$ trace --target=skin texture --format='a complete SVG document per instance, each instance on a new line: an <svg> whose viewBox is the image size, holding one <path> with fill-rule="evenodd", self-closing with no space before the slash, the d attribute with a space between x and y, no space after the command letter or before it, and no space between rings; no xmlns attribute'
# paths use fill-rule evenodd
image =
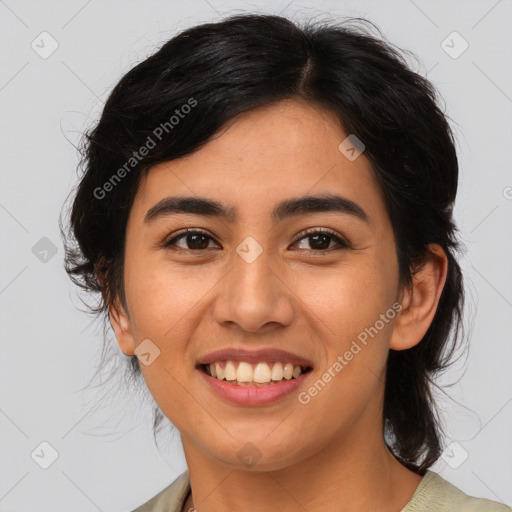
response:
<svg viewBox="0 0 512 512"><path fill-rule="evenodd" d="M439 246L430 245L422 268L414 277L413 287L400 286L393 230L371 166L364 154L350 162L337 148L347 136L331 112L295 99L243 113L222 129L213 139L192 155L154 166L140 185L128 220L124 271L127 311L117 302L110 307L110 319L121 350L131 355L141 342L148 338L162 351L150 366L140 365L147 385L162 411L180 431L191 480L192 495L183 508L195 507L198 512L330 510L357 511L399 511L411 498L422 478L398 463L385 446L382 431L382 405L388 349L403 350L418 344L432 321L446 277L447 258ZM305 389L320 377L364 330L374 324L398 300L403 308L306 406L298 402L296 392L270 405L253 407L230 404L211 391L195 368L199 356L223 347L282 348L309 359L314 364ZM368 214L368 224L348 214L332 213L302 214L274 224L269 215L274 205L284 199L335 192L357 203ZM237 208L239 216L235 222L191 214L172 214L145 225L145 213L165 196L178 195L207 197ZM302 231L308 228L331 228L351 247L341 249L332 237L320 251ZM199 250L186 236L177 241L175 250L161 245L184 227L205 230L208 236ZM250 265L236 253L236 247L249 235L263 247L263 253ZM250 469L241 462L237 453L249 442L256 446L262 456Z"/></svg>

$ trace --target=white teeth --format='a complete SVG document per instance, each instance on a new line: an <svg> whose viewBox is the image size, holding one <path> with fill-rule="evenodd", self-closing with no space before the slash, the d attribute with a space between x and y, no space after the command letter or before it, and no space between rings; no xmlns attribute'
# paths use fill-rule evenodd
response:
<svg viewBox="0 0 512 512"><path fill-rule="evenodd" d="M284 375L283 371L283 367L281 363L278 362L273 365L272 370L271 379L277 381L282 380Z"/></svg>
<svg viewBox="0 0 512 512"><path fill-rule="evenodd" d="M254 370L252 380L258 383L267 383L272 380L272 376L271 371L267 363L258 363ZM279 378L275 380L280 380Z"/></svg>
<svg viewBox="0 0 512 512"><path fill-rule="evenodd" d="M211 376L221 380L226 380L241 385L272 385L284 379L289 381L293 378L298 378L304 371L303 367L289 363L284 364L280 362L271 363L261 362L254 365L246 362L238 362L229 360L225 362L219 361L207 365L206 368Z"/></svg>
<svg viewBox="0 0 512 512"><path fill-rule="evenodd" d="M218 362L214 364L215 372L217 374L214 376L220 380L223 380L225 377L225 371L221 366ZM212 366L211 364L210 367Z"/></svg>
<svg viewBox="0 0 512 512"><path fill-rule="evenodd" d="M225 369L225 379L229 381L237 380L236 379L236 370L233 362L229 360L226 364Z"/></svg>
<svg viewBox="0 0 512 512"><path fill-rule="evenodd" d="M236 372L236 380L239 382L251 382L253 377L253 372L252 368L250 364L245 362L240 362L238 368Z"/></svg>

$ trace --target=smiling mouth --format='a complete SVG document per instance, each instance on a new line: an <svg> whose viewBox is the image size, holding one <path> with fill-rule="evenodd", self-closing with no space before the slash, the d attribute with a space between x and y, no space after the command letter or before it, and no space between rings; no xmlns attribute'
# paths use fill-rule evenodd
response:
<svg viewBox="0 0 512 512"><path fill-rule="evenodd" d="M276 362L269 363L265 362L257 363L253 364L241 361L226 360L207 364L201 364L197 366L198 369L216 380L225 381L230 384L239 386L252 387L265 387L296 379L301 376L312 371L312 367L308 366L293 365L292 363Z"/></svg>

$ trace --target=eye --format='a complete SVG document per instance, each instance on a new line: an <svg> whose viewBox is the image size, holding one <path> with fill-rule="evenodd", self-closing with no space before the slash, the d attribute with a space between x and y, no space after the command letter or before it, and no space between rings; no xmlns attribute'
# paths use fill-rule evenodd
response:
<svg viewBox="0 0 512 512"><path fill-rule="evenodd" d="M214 239L205 232L200 230L194 229L185 229L179 234L166 242L162 245L166 248L171 248L171 246L175 246L179 249L185 250L200 251L208 248L209 241ZM182 241L180 240L185 239L185 247L181 246L181 247L176 244L177 241Z"/></svg>
<svg viewBox="0 0 512 512"><path fill-rule="evenodd" d="M327 249L332 249L332 247L329 247L331 242L335 241L340 247L333 249L335 250L349 248L349 245L337 235L337 233L328 229L311 228L300 234L302 235L307 234L297 240L294 244L301 242L302 240L309 239L309 243L313 251L323 251Z"/></svg>
<svg viewBox="0 0 512 512"><path fill-rule="evenodd" d="M214 239L204 231L193 229L185 229L169 240L163 243L163 247L168 248L177 248L182 250L201 251L209 248L209 243ZM331 244L334 240L339 246L336 250L349 248L348 244L338 236L336 232L326 229L311 228L301 233L301 237L292 245L295 245L305 239L310 239L310 244L311 248L314 252L323 251L327 249L332 249ZM176 243L184 241L185 246L180 246Z"/></svg>

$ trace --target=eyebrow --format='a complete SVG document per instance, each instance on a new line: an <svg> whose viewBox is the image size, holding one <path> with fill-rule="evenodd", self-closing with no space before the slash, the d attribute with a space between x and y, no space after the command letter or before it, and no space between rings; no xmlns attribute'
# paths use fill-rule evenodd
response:
<svg viewBox="0 0 512 512"><path fill-rule="evenodd" d="M271 217L275 223L291 217L306 214L330 212L351 215L360 220L369 224L369 218L365 211L356 203L339 195L304 196L285 200L277 204L272 211ZM191 214L221 218L229 222L234 222L237 218L237 209L211 199L199 197L175 196L164 198L146 212L144 223L148 224L159 218L174 214Z"/></svg>

